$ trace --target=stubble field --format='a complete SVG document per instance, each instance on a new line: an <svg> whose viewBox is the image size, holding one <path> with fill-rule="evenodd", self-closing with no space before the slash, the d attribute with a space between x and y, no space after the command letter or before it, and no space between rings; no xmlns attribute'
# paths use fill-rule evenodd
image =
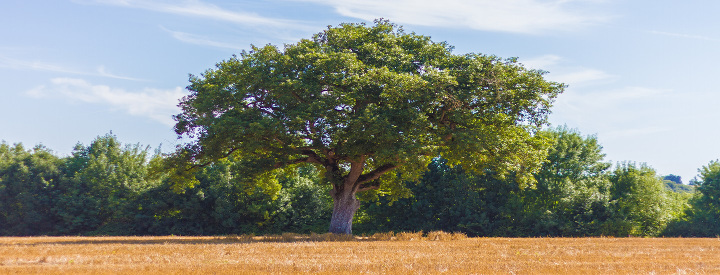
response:
<svg viewBox="0 0 720 275"><path fill-rule="evenodd" d="M432 241L426 238L410 240L385 240L356 238L352 240L325 240L289 235L274 237L93 237L0 237L0 274L65 274L69 273L118 274L287 274L301 273L334 274L383 273L408 274L418 273L505 274L720 274L720 239L714 238L451 238Z"/></svg>

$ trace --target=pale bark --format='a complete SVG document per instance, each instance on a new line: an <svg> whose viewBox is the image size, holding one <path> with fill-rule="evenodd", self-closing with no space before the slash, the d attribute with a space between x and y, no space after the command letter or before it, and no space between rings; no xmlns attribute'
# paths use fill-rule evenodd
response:
<svg viewBox="0 0 720 275"><path fill-rule="evenodd" d="M329 232L337 234L345 234L352 235L352 223L354 215L360 206L360 201L356 198L355 191L351 188L343 188L345 189L337 190L333 189L331 193L334 203L333 212L330 224Z"/></svg>
<svg viewBox="0 0 720 275"><path fill-rule="evenodd" d="M325 165L327 179L334 184L331 193L334 205L330 225L329 232L337 234L352 234L352 223L354 215L360 206L360 202L356 197L355 193L379 188L379 183L374 181L383 174L397 167L395 164L389 164L383 165L367 173L363 173L365 169L366 156L362 155L350 161L350 168L346 175L341 174L336 156L333 150L326 150L324 159L320 157L312 151L304 152L312 162Z"/></svg>

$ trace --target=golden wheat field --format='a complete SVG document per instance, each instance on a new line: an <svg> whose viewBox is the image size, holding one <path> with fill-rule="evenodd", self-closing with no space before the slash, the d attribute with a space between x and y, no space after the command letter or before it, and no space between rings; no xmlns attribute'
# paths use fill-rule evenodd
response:
<svg viewBox="0 0 720 275"><path fill-rule="evenodd" d="M380 273L387 274L434 274L438 273L461 274L720 274L720 239L716 238L472 238L444 233L428 234L405 233L394 235L376 235L369 237L344 237L329 235L305 235L287 234L263 237L242 236L208 237L0 237L0 274L76 274L80 273L103 274L293 274L297 273L336 274Z"/></svg>

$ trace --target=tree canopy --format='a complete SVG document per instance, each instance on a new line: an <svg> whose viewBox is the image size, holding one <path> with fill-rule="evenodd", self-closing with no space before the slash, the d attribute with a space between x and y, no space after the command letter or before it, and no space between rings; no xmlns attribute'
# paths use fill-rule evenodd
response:
<svg viewBox="0 0 720 275"><path fill-rule="evenodd" d="M342 24L280 49L273 45L255 47L221 63L199 76L190 76L189 94L181 102L182 113L176 116L176 133L194 140L178 150L177 156L198 166L226 158L235 159L233 169L240 175L232 180L239 184L273 181L272 171L295 164L308 163L317 166L332 187L331 194L335 203L330 232L351 234L352 217L359 206L355 193L371 190L385 194L408 195L402 180L416 179L425 171L431 159L441 154L452 165L462 163L466 170L482 173L489 171L501 176L511 173L529 183L545 156L549 140L536 132L545 124L554 98L565 89L563 84L544 80L543 71L526 69L514 59L472 53L456 55L448 43L431 41L430 37L405 32L402 28L387 21L377 20L373 26L362 24Z"/></svg>

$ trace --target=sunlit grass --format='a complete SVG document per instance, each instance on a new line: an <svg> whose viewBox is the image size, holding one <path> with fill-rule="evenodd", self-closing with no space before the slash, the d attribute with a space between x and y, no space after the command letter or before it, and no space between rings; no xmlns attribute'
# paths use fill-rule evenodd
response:
<svg viewBox="0 0 720 275"><path fill-rule="evenodd" d="M305 273L340 274L375 273L446 273L587 274L699 274L720 274L720 239L716 238L467 238L463 235L443 232L430 232L424 235L415 231L394 234L387 233L356 237L327 234L304 235L288 233L272 236L178 237L174 236L154 237L0 237L0 273L39 273L48 274L71 273L115 274L119 273L146 274L189 274L208 273L229 274L270 273L275 274Z"/></svg>

